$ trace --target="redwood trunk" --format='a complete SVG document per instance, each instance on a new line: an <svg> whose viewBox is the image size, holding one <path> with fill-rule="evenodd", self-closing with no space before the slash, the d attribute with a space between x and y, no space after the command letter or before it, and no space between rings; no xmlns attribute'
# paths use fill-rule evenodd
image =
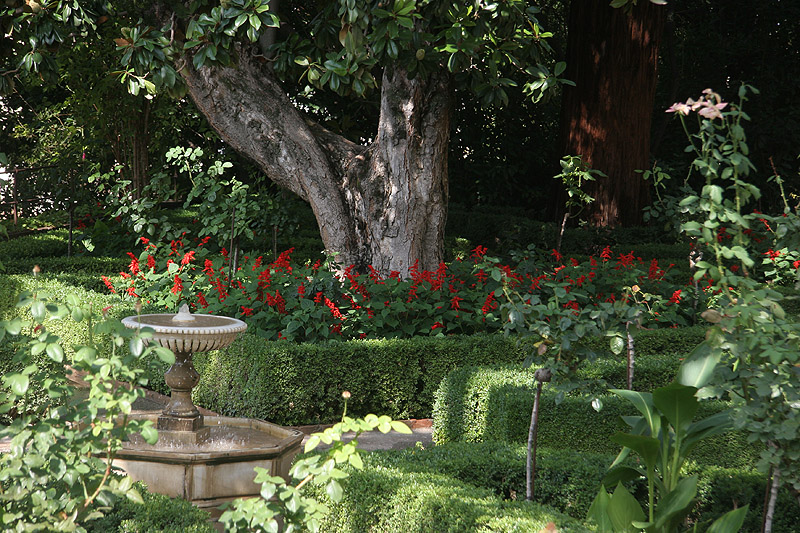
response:
<svg viewBox="0 0 800 533"><path fill-rule="evenodd" d="M354 265L363 271L369 263L385 274L395 270L406 276L416 261L420 269L435 269L443 257L443 235L446 216L447 182L447 149L450 126L450 103L449 78L445 73L426 80L412 79L399 67L389 68L384 72L381 89L381 111L376 139L368 147L356 144L305 118L292 104L270 70L262 62L243 51L237 67L206 67L196 71L188 62L181 70L193 100L212 126L229 145L255 162L275 183L292 191L309 203L315 214L326 250L335 253L340 266Z"/></svg>
<svg viewBox="0 0 800 533"><path fill-rule="evenodd" d="M603 171L607 176L589 184L587 190L596 201L588 207L591 223L599 226L632 225L641 223L641 210L649 201L649 192L643 179L635 170L649 168L651 122L657 77L658 48L666 13L665 7L642 0L627 13L622 9L611 8L605 0L571 0L568 24L567 68L565 77L575 82L575 87L565 87L562 102L562 141L564 154L579 155L593 168Z"/></svg>

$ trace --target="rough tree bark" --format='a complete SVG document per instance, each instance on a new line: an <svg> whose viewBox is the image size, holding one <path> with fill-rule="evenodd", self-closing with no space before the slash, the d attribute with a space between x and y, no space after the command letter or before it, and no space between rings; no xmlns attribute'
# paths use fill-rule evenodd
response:
<svg viewBox="0 0 800 533"><path fill-rule="evenodd" d="M206 67L196 71L188 62L180 71L197 106L226 143L255 162L273 181L297 194L311 205L319 224L322 240L328 252L335 252L341 265L353 264L362 271L370 264L385 275L394 270L406 276L416 261L420 269L435 269L443 257L443 235L446 216L447 184L447 151L450 127L450 78L445 72L427 80L410 78L401 67L387 68L382 77L380 117L376 139L368 146L359 145L327 130L303 116L293 105L271 71L260 59L242 49L237 67Z"/></svg>
<svg viewBox="0 0 800 533"><path fill-rule="evenodd" d="M562 106L562 145L564 154L579 155L593 168L603 171L608 176L590 184L586 190L596 199L588 208L591 222L600 226L631 225L641 223L641 209L649 202L649 192L643 179L634 170L649 168L651 123L657 76L658 49L667 8L642 0L627 13L622 9L616 9L599 0L571 0L568 24L567 67L565 77L575 82L575 87L564 87Z"/></svg>

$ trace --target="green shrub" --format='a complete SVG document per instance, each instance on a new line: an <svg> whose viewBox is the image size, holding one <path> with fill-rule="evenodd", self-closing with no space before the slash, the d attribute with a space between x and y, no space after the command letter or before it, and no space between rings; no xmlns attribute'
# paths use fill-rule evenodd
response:
<svg viewBox="0 0 800 533"><path fill-rule="evenodd" d="M432 410L434 393L445 375L455 368L465 365L521 362L527 353L525 347L498 335L456 336L451 337L353 341L322 344L297 344L286 342L269 342L253 335L243 335L226 350L195 355L194 362L202 378L194 391L194 399L198 404L225 415L264 419L287 425L337 421L341 413L341 391L348 390L352 395L347 412L357 417L371 412L387 414L395 419L429 417Z"/></svg>
<svg viewBox="0 0 800 533"><path fill-rule="evenodd" d="M107 275L126 270L130 261L119 257L94 256L75 256L70 257L62 256L45 257L41 256L29 256L15 257L13 261L4 262L6 274L31 274L34 265L38 265L44 275L49 275L63 280L65 276L78 274L91 275L99 282L98 289L103 286L100 280L100 275Z"/></svg>
<svg viewBox="0 0 800 533"><path fill-rule="evenodd" d="M670 355L682 357L689 353L704 340L705 332L705 326L692 326L691 327L669 328L642 330L633 329L634 346L637 365L651 356ZM596 337L582 340L585 345L600 354L610 354L609 339L604 337ZM612 356L617 359L626 359L626 351L618 356Z"/></svg>
<svg viewBox="0 0 800 533"><path fill-rule="evenodd" d="M350 477L343 482L344 496L339 503L330 505L330 512L321 525L321 531L351 532L378 531L385 533L493 531L498 532L522 532L539 531L552 521L563 533L591 531L585 525L548 507L536 503L504 501L490 491L460 482L445 475L428 472L406 472L396 468L370 465L373 454L365 458L365 469L357 471L351 468ZM311 488L321 496L325 487L315 486Z"/></svg>
<svg viewBox="0 0 800 533"><path fill-rule="evenodd" d="M635 390L648 391L668 384L676 374L680 364L680 356L671 355L654 355L637 357L635 364L633 385ZM627 361L624 352L618 356L602 357L585 364L576 371L576 378L590 383L594 381L605 380L607 387L591 386L590 390L597 394L604 394L607 388L627 388Z"/></svg>
<svg viewBox="0 0 800 533"><path fill-rule="evenodd" d="M756 471L724 468L716 466L699 467L699 478L698 489L699 501L692 518L699 521L714 520L728 511L749 504L750 508L741 531L746 532L761 530L766 483L766 476ZM773 525L773 532L796 532L800 523L800 509L795 494L793 495L788 488L782 487L778 495Z"/></svg>
<svg viewBox="0 0 800 533"><path fill-rule="evenodd" d="M395 469L403 472L436 473L491 491L506 500L524 499L526 484L526 446L494 442L472 443L461 443L453 442L426 449L415 448L399 451L387 451L370 455L370 468L382 468ZM614 456L548 448L539 448L537 455L537 471L535 489L535 501L577 518L584 518L606 471Z"/></svg>
<svg viewBox="0 0 800 533"><path fill-rule="evenodd" d="M209 513L196 507L186 500L148 492L142 483L136 483L137 487L142 495L144 502L140 504L127 500L118 500L110 511L101 518L87 523L87 532L92 533L149 533L153 532L174 533L212 533L216 531L209 520Z"/></svg>
<svg viewBox="0 0 800 533"><path fill-rule="evenodd" d="M31 319L29 311L16 307L18 294L26 291L41 294L48 294L53 300L65 301L68 295L73 295L97 311L107 308L106 313L109 318L119 319L136 314L133 300L124 300L117 295L106 294L72 284L65 280L66 276L53 277L49 274L36 277L29 275L0 276L0 320L10 320L16 317ZM58 320L48 323L48 330L61 339L67 364L73 359L75 346L89 345L88 328L78 327L71 320ZM167 367L159 362L152 362L148 368L149 388L168 395L169 390L164 381L163 374ZM0 370L5 371L16 367L12 361L14 350L6 344L6 348L0 348ZM40 383L32 383L30 392L31 401L38 405L44 400ZM152 306L145 306L143 313L159 312ZM109 349L111 346L99 346L99 350Z"/></svg>
<svg viewBox="0 0 800 533"><path fill-rule="evenodd" d="M433 436L436 443L455 442L478 442L495 441L513 443L525 443L527 438L533 401L533 370L514 368L462 367L450 373L436 392L433 414ZM594 410L587 399L567 396L560 404L556 403L556 394L545 387L541 400L538 433L538 445L545 447L567 448L584 452L617 454L620 447L609 439L612 434L624 427L620 417L638 414L633 406L613 395L601 396L603 407L599 413ZM760 449L756 443L749 443L742 432L730 432L723 435L704 440L693 453L692 459L700 463L743 468L750 467L756 463ZM722 402L709 401L702 403L696 416L699 420L728 407Z"/></svg>
<svg viewBox="0 0 800 533"><path fill-rule="evenodd" d="M65 228L46 232L37 232L37 233L4 241L0 239L0 257L7 268L18 259L28 257L43 257L66 256L68 247L68 232Z"/></svg>
<svg viewBox="0 0 800 533"><path fill-rule="evenodd" d="M504 499L524 498L526 482L525 460L527 451L525 446L493 442L478 443L448 443L428 449L417 448L398 451L387 451L370 454L365 462L366 469L397 471L405 473L436 474L485 489ZM615 456L611 454L596 454L563 449L539 448L537 455L537 471L534 496L537 502L579 519L584 518L596 494L602 479ZM762 473L747 469L727 469L711 465L702 466L694 464L688 473L699 475L698 503L690 516L692 520L699 523L712 521L729 510L749 504L751 510L741 531L759 531L766 479ZM775 531L793 531L793 527L800 522L800 510L788 489L782 489L776 509ZM632 489L639 499L646 499L645 481L641 479Z"/></svg>

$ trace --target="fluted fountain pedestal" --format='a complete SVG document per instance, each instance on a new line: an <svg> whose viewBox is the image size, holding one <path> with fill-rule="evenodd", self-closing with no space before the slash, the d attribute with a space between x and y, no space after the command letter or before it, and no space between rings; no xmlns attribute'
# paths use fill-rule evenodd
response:
<svg viewBox="0 0 800 533"><path fill-rule="evenodd" d="M150 490L174 497L182 497L203 508L214 508L232 499L259 495L260 486L254 483L255 467L265 468L275 475L286 478L294 456L299 452L303 436L301 432L259 420L211 416L203 417L191 399L191 392L200 380L192 361L193 353L226 348L248 327L245 323L233 318L189 313L185 304L177 314L152 314L126 317L122 322L126 327L134 329L152 328L154 341L175 352L175 362L165 374L165 380L171 391L170 400L160 414L135 415L139 418L152 420L158 431L159 438L155 445L149 445L138 435L132 436L115 458L114 464L124 470L135 480L145 482Z"/></svg>

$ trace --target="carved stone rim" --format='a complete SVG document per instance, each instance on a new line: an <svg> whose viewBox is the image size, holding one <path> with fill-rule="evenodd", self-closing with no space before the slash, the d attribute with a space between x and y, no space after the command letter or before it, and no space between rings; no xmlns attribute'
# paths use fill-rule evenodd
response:
<svg viewBox="0 0 800 533"><path fill-rule="evenodd" d="M147 327L152 329L159 334L172 334L184 336L187 340L193 337L204 335L211 335L234 334L244 332L247 328L247 324L239 319L228 317L204 314L195 314L194 317L209 317L215 319L228 321L228 323L215 327L204 327L187 324L179 326L174 323L168 326L155 324L150 324L145 321L149 317L162 317L173 316L167 312L166 314L149 314L126 317L122 319L122 324L126 327L132 329L138 329Z"/></svg>

